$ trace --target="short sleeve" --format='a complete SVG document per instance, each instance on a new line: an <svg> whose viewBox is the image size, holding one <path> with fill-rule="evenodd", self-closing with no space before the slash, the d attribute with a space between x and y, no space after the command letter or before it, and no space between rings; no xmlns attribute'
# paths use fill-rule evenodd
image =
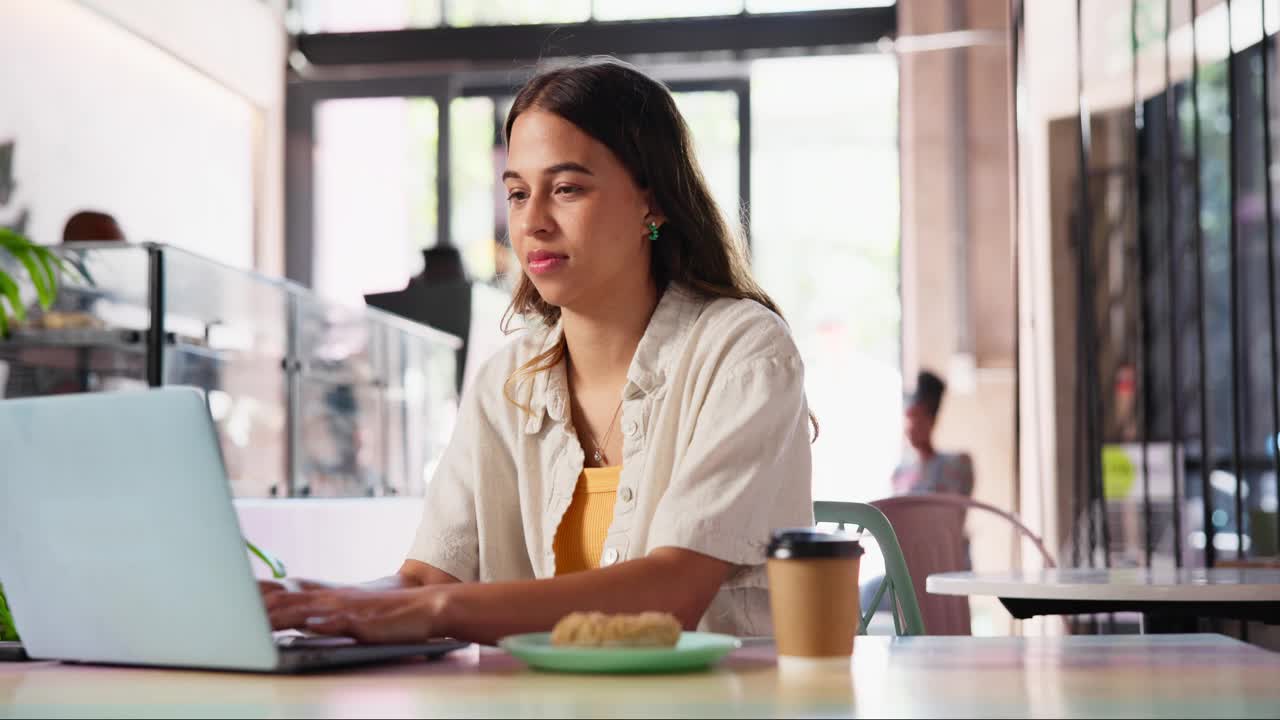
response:
<svg viewBox="0 0 1280 720"><path fill-rule="evenodd" d="M943 467L942 491L972 496L974 485L974 474L972 458L968 453L959 453L951 458Z"/></svg>
<svg viewBox="0 0 1280 720"><path fill-rule="evenodd" d="M762 565L772 529L812 525L810 423L803 387L803 368L798 354L786 353L753 358L727 368L712 381L696 419L690 441L654 514L649 546L686 548L737 565Z"/></svg>
<svg viewBox="0 0 1280 720"><path fill-rule="evenodd" d="M479 532L475 496L475 480L481 466L479 457L489 427L484 417L474 386L464 395L453 433L425 493L422 517L407 558L429 564L463 581L476 581L479 576Z"/></svg>

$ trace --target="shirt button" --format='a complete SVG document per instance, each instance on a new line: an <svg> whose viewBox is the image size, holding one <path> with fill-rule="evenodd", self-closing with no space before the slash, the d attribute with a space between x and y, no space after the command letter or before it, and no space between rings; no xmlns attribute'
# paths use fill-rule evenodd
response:
<svg viewBox="0 0 1280 720"><path fill-rule="evenodd" d="M609 566L617 562L619 558L619 551L615 548L608 548L604 553L601 560L601 566Z"/></svg>
<svg viewBox="0 0 1280 720"><path fill-rule="evenodd" d="M633 496L633 490L629 487L624 487L619 490L619 496L623 502L630 502Z"/></svg>
<svg viewBox="0 0 1280 720"><path fill-rule="evenodd" d="M638 435L639 427L635 421L628 421L623 425L623 430L626 436L634 438Z"/></svg>

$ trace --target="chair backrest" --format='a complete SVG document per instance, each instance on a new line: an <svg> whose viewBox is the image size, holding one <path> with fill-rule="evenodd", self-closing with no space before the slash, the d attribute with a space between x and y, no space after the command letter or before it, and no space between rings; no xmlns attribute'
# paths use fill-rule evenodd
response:
<svg viewBox="0 0 1280 720"><path fill-rule="evenodd" d="M1056 568L1056 563L1044 544L1042 538L1029 528L1015 515L992 505L979 501L967 496L950 493L930 493L924 494L907 495L873 501L873 504L883 509L886 505L944 505L966 510L970 509L995 515L1005 520L1019 534L1031 542L1041 557L1045 568Z"/></svg>
<svg viewBox="0 0 1280 720"><path fill-rule="evenodd" d="M857 633L864 634L885 592L888 592L897 635L924 635L926 627L915 592L914 585L892 524L880 510L870 504L849 502L817 501L814 505L815 521L853 525L872 534L884 558L886 576L874 599L860 611L862 615Z"/></svg>
<svg viewBox="0 0 1280 720"><path fill-rule="evenodd" d="M929 574L971 569L964 529L965 515L970 509L998 516L1031 542L1038 551L1045 567L1052 568L1055 564L1040 538L1015 516L994 506L955 493L926 493L899 496L873 501L873 505L881 510L898 531L900 546L909 566L913 583L922 588ZM932 635L967 635L972 631L968 597L933 595L926 593L919 598L922 615Z"/></svg>
<svg viewBox="0 0 1280 720"><path fill-rule="evenodd" d="M964 530L965 508L943 504L911 502L915 496L901 496L874 501L872 505L880 510L896 530L899 546L909 569L910 581L916 587L924 588L929 574L970 569ZM931 635L967 635L971 633L971 621L968 597L932 595L924 593L919 598L920 611L924 622Z"/></svg>

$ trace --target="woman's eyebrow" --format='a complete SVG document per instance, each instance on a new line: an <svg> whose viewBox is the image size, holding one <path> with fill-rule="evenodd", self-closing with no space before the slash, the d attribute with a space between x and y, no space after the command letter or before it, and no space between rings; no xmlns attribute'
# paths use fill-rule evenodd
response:
<svg viewBox="0 0 1280 720"><path fill-rule="evenodd" d="M550 166L543 171L543 175L548 175L557 174L563 172L575 172L588 175L593 175L592 171L586 167L576 162L563 162Z"/></svg>
<svg viewBox="0 0 1280 720"><path fill-rule="evenodd" d="M544 169L542 174L547 175L552 175L564 172L574 172L589 175L595 175L590 169L576 162L561 162L548 167ZM518 172L511 170L506 170L502 175L502 180L512 179L521 180L523 179Z"/></svg>

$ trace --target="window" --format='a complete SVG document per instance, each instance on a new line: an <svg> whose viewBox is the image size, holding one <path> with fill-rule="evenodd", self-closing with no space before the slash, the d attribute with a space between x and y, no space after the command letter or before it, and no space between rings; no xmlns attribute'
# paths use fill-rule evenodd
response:
<svg viewBox="0 0 1280 720"><path fill-rule="evenodd" d="M748 12L757 13L782 12L791 12L854 8L883 7L893 6L897 0L746 0L746 8Z"/></svg>
<svg viewBox="0 0 1280 720"><path fill-rule="evenodd" d="M436 175L438 109L433 99L391 98L327 100L317 104L315 112L315 259L313 288L331 298L361 304L365 293L403 289L408 279L422 267L419 251L436 243L437 206Z"/></svg>
<svg viewBox="0 0 1280 720"><path fill-rule="evenodd" d="M305 33L376 31L438 26L442 18L442 0L361 0L355 3L348 0L293 0L292 5L298 24L298 30Z"/></svg>
<svg viewBox="0 0 1280 720"><path fill-rule="evenodd" d="M495 116L495 99L488 97L455 98L451 104L451 242L461 250L468 275L479 280L488 280L498 273L505 247L500 241L496 219L499 212L505 219L506 205L504 196L500 205L496 170L503 161L500 138L495 135L495 127L500 127Z"/></svg>
<svg viewBox="0 0 1280 720"><path fill-rule="evenodd" d="M699 165L710 187L713 196L731 230L738 231L741 223L741 192L739 186L739 154L738 93L731 91L673 92L677 106L690 128Z"/></svg>
<svg viewBox="0 0 1280 720"><path fill-rule="evenodd" d="M900 301L898 292L899 200L897 137L897 65L893 58L879 54L756 61L752 69L753 166L752 193L753 268L757 278L785 312L805 362L808 401L821 426L821 436L813 446L815 499L863 501L890 494L890 476L901 455Z"/></svg>
<svg viewBox="0 0 1280 720"><path fill-rule="evenodd" d="M448 0L448 25L462 27L476 25L562 23L587 21L590 17L592 0Z"/></svg>
<svg viewBox="0 0 1280 720"><path fill-rule="evenodd" d="M742 0L646 0L640 3L633 0L594 0L596 20L625 20L647 18L667 18L701 16L736 14L742 10Z"/></svg>

